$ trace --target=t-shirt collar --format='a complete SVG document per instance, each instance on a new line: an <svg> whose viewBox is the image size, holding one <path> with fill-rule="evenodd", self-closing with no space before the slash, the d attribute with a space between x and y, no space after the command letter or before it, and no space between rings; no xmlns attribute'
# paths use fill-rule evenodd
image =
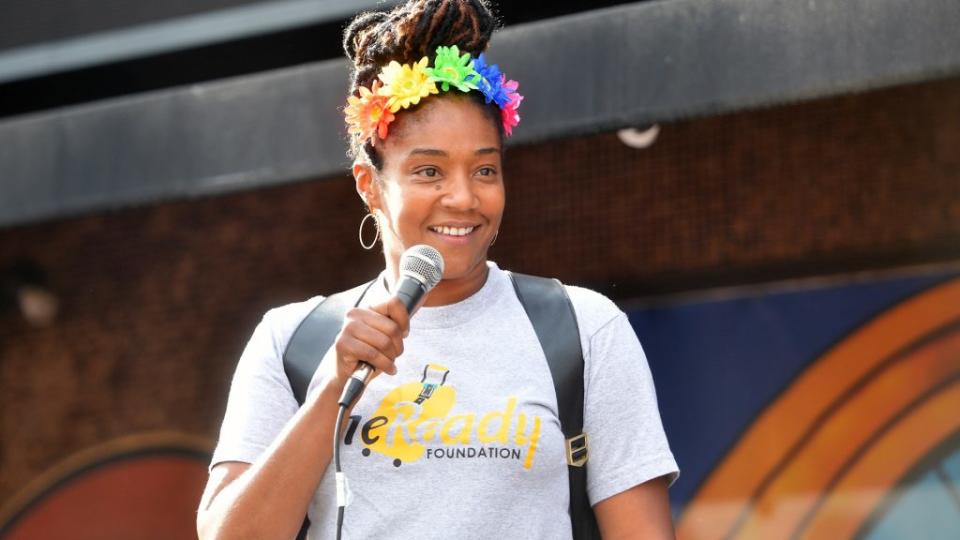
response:
<svg viewBox="0 0 960 540"><path fill-rule="evenodd" d="M478 317L493 304L496 298L511 287L507 274L499 268L495 262L487 260L489 271L485 282L481 289L470 296L456 303L443 306L427 307L420 307L411 321L411 328L449 328L464 324ZM389 296L385 271L378 276L377 280L367 295L366 304L378 303Z"/></svg>

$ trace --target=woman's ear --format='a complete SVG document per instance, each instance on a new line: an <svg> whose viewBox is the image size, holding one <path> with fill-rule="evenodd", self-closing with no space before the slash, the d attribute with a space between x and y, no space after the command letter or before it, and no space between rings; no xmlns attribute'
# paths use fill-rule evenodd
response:
<svg viewBox="0 0 960 540"><path fill-rule="evenodd" d="M380 206L379 195L379 190L377 189L373 169L371 165L359 162L355 162L352 167L352 173L354 178L357 192L366 205L371 212Z"/></svg>

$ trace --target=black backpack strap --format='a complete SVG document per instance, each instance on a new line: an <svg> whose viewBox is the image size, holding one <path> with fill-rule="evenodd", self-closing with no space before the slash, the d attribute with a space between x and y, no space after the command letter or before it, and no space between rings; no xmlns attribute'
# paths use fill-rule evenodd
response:
<svg viewBox="0 0 960 540"><path fill-rule="evenodd" d="M342 326L345 314L352 307L356 307L374 282L372 281L355 288L328 296L323 300L307 315L294 332L285 350L283 360L284 370L289 381L295 398L300 406L304 403L310 382L324 355L333 344Z"/></svg>
<svg viewBox="0 0 960 540"><path fill-rule="evenodd" d="M564 287L558 280L513 273L508 273L521 303L533 327L546 357L555 387L559 419L564 437L568 464L570 495L570 513L574 540L600 539L596 520L588 500L586 488L586 464L588 456L587 436L583 431L584 381L584 364L579 331L573 306Z"/></svg>
<svg viewBox="0 0 960 540"><path fill-rule="evenodd" d="M291 337L283 356L284 371L290 383L294 396L300 406L305 402L307 390L315 372L326 353L333 344L342 326L346 312L352 307L357 307L375 280L349 290L331 295L322 300L301 322ZM297 540L305 540L310 523L306 517L297 536Z"/></svg>

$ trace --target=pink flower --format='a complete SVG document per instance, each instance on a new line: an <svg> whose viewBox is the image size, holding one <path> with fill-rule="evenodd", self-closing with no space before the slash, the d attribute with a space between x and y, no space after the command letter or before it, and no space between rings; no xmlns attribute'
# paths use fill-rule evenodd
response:
<svg viewBox="0 0 960 540"><path fill-rule="evenodd" d="M506 81L505 75L503 78L502 88L507 92L508 100L507 104L501 108L501 114L504 132L508 136L512 135L512 128L519 124L520 118L517 110L524 97L515 91L518 89L518 81Z"/></svg>

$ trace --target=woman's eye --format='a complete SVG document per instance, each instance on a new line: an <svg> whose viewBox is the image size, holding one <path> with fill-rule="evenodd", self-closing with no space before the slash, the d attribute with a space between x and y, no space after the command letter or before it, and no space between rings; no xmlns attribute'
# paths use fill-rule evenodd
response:
<svg viewBox="0 0 960 540"><path fill-rule="evenodd" d="M418 170L416 174L430 178L435 178L439 176L439 170L434 167L429 167Z"/></svg>
<svg viewBox="0 0 960 540"><path fill-rule="evenodd" d="M496 174L496 169L488 166L489 167L483 167L477 171L480 176L491 176Z"/></svg>

